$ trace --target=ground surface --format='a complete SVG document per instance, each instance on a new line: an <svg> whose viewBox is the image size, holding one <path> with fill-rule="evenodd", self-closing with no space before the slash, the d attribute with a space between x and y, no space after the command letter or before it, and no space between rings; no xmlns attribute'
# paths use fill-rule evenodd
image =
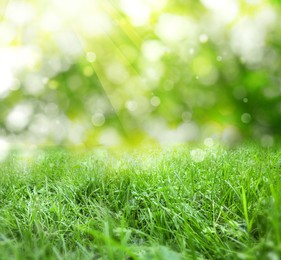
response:
<svg viewBox="0 0 281 260"><path fill-rule="evenodd" d="M12 154L0 167L0 259L176 259L280 259L281 248L281 149L277 146L270 148L261 148L253 144L249 144L230 149L215 146L199 150L184 146L178 147L129 152L124 154L99 149L85 153L73 153L54 150L37 152L31 156Z"/></svg>

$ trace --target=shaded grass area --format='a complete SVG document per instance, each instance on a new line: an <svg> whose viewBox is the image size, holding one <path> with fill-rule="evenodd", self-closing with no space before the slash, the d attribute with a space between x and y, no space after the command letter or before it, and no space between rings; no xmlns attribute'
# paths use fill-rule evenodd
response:
<svg viewBox="0 0 281 260"><path fill-rule="evenodd" d="M201 162L192 161L192 148L184 146L123 153L111 152L102 149L81 153L77 153L55 150L37 152L33 156L27 157L14 153L0 165L0 259L168 259L277 259L281 252L281 149L277 146L270 149L261 148L253 144L249 144L232 149L228 149L217 146L202 149L205 159Z"/></svg>

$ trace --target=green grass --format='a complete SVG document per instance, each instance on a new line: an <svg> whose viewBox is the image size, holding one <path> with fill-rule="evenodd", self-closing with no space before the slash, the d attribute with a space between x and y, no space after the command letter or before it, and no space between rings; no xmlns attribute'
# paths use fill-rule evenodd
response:
<svg viewBox="0 0 281 260"><path fill-rule="evenodd" d="M185 146L120 153L100 149L82 153L53 150L37 152L32 156L28 157L13 153L6 161L0 164L0 259L176 259L280 259L281 251L281 149L277 146L270 149L250 144L230 149L220 147L204 148L205 158L202 162L195 162L192 158L191 148Z"/></svg>

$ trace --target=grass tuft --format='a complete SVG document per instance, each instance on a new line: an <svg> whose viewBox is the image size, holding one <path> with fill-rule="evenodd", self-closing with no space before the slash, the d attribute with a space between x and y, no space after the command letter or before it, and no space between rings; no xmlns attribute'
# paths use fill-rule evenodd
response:
<svg viewBox="0 0 281 260"><path fill-rule="evenodd" d="M14 153L0 165L0 249L1 259L177 259L277 259L281 252L281 150L277 146L270 149L261 148L253 144L249 144L232 149L228 149L217 146L201 149L204 153L204 160L199 162L193 159L192 149L185 146L124 153L111 152L99 149L91 152L77 153L56 150L42 151L28 158Z"/></svg>

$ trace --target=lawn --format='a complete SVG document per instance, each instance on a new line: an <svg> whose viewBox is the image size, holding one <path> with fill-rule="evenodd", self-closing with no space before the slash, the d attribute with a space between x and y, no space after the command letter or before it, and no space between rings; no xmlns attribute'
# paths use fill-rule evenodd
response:
<svg viewBox="0 0 281 260"><path fill-rule="evenodd" d="M102 149L81 152L50 149L29 154L14 152L0 166L1 185L0 196L0 259L182 259L280 259L281 248L281 150L279 146L263 148L255 144L249 144L228 148L217 145L198 148L185 145L173 147L133 150L124 152Z"/></svg>

